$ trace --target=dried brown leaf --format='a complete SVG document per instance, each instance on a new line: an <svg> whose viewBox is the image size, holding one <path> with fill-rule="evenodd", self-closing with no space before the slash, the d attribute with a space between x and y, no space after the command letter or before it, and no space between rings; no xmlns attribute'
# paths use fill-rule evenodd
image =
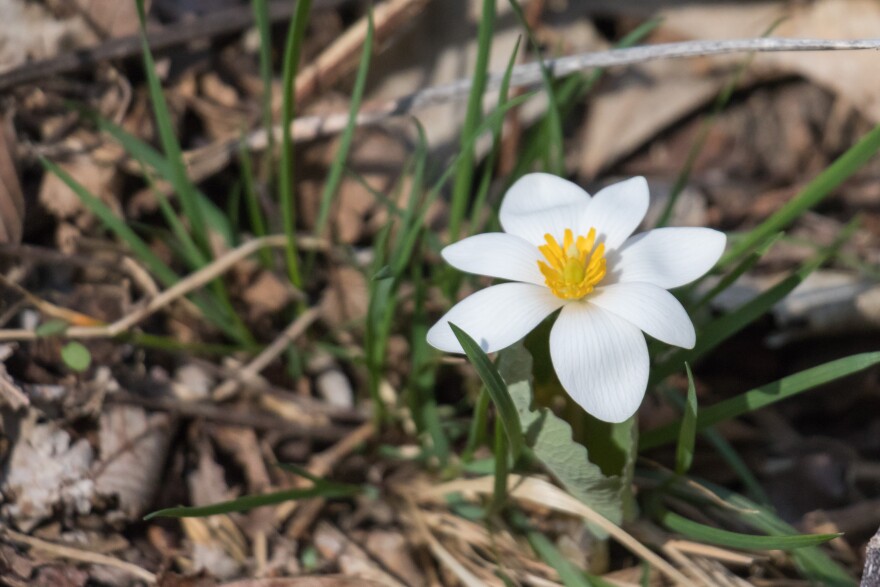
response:
<svg viewBox="0 0 880 587"><path fill-rule="evenodd" d="M105 410L101 415L99 436L101 460L96 466L95 484L97 493L106 496L115 496L122 519L131 520L141 517L149 505L159 482L172 432L170 428L170 418L167 414L159 413L148 415L144 409L136 406L115 405Z"/></svg>

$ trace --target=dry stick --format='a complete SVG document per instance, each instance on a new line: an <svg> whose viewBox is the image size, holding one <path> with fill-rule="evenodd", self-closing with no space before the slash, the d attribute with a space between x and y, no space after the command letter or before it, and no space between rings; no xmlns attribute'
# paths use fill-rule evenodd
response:
<svg viewBox="0 0 880 587"><path fill-rule="evenodd" d="M226 253L209 264L180 281L151 300L145 305L109 325L97 327L72 327L66 330L64 334L67 338L105 338L117 336L166 306L210 282L224 273L237 263L265 247L277 248L285 245L287 236L283 235L271 235L249 241ZM23 329L0 330L0 341L33 340L39 338L36 332ZM328 245L326 241L309 237L299 237L300 247L307 250L328 250Z"/></svg>
<svg viewBox="0 0 880 587"><path fill-rule="evenodd" d="M55 557L73 560L116 568L136 577L150 584L154 584L158 581L156 575L134 564L105 555L73 547L66 546L31 537L6 528L2 531L10 540L27 545Z"/></svg>
<svg viewBox="0 0 880 587"><path fill-rule="evenodd" d="M366 15L350 27L308 65L297 74L295 81L296 104L300 104L323 87L331 86L356 64L368 30L368 19ZM429 0L392 0L378 5L373 10L375 37L374 43L380 46L393 33L397 33L402 25L423 9Z"/></svg>
<svg viewBox="0 0 880 587"><path fill-rule="evenodd" d="M716 55L743 52L779 52L880 49L880 39L841 40L765 38L712 41L697 41L651 45L580 54L543 61L553 77L560 77L589 69L637 64L656 60ZM357 117L357 125L375 124L394 116L404 115L421 108L465 98L469 94L471 79L462 79L449 84L427 88L387 102L366 104ZM307 141L341 132L347 126L348 113L338 113L327 116L313 116L301 117L292 121L290 131L294 141ZM512 72L510 84L512 88L526 88L538 86L542 83L541 67L539 61L515 66ZM241 142L238 138L187 152L189 162L200 158L228 157L238 151ZM266 129L258 129L243 139L247 147L253 150L264 150L268 145ZM504 73L495 73L488 76L486 91L496 90L500 87ZM278 124L272 131L279 140L283 129Z"/></svg>
<svg viewBox="0 0 880 587"><path fill-rule="evenodd" d="M312 425L294 421L277 416L240 410L231 410L226 406L209 403L182 401L168 397L152 398L124 392L109 394L106 400L110 403L138 405L149 410L164 411L178 417L204 420L265 431L277 431L289 436L306 438L323 442L335 442L351 433L352 428L324 423Z"/></svg>
<svg viewBox="0 0 880 587"><path fill-rule="evenodd" d="M317 308L311 308L299 316L266 348L242 369L238 370L234 376L228 379L214 389L211 394L213 401L223 401L234 395L242 384L253 380L295 340L305 332L311 324L316 321L320 313Z"/></svg>
<svg viewBox="0 0 880 587"><path fill-rule="evenodd" d="M58 74L92 68L105 61L130 57L141 54L141 38L139 34L111 39L94 47L65 52L53 58L27 63L0 75L0 91L24 84L39 81ZM147 34L150 48L154 52L200 39L210 38L239 32L254 24L253 9L249 5L213 11L194 20L184 20ZM270 22L282 21L290 18L295 8L295 3L288 0L278 0L269 4L268 10ZM345 0L317 0L316 4L322 8L329 8L340 4Z"/></svg>
<svg viewBox="0 0 880 587"><path fill-rule="evenodd" d="M352 431L338 442L326 450L312 457L306 467L307 472L316 477L326 477L341 460L374 435L376 428L372 422L367 422ZM304 515L295 520L288 532L289 536L298 539L313 522L322 509L326 502L325 498L318 497L304 502L294 501L286 502L278 506L275 512L275 520L280 523L288 518L296 511L303 511ZM309 484L302 479L298 479L296 485L301 487Z"/></svg>

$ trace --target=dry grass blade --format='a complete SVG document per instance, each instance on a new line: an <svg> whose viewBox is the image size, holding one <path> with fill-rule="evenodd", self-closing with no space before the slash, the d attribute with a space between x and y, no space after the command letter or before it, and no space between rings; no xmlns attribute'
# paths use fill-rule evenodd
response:
<svg viewBox="0 0 880 587"><path fill-rule="evenodd" d="M407 509L410 518L414 524L420 536L425 542L433 554L441 564L445 565L454 576L458 578L465 587L484 587L484 583L455 558L431 533L417 506L413 502L407 499ZM491 493L491 479L489 492Z"/></svg>
<svg viewBox="0 0 880 587"><path fill-rule="evenodd" d="M286 245L286 235L272 235L250 241L230 251L158 295L146 304L115 322L106 326L94 327L71 327L64 333L67 338L104 338L113 337L125 332L154 313L207 284L227 271L237 263L265 247L279 248ZM35 331L21 329L0 330L0 341L34 340L39 337ZM327 243L311 238L302 238L300 244L301 248L307 250L327 250Z"/></svg>
<svg viewBox="0 0 880 587"><path fill-rule="evenodd" d="M548 482L537 478L526 478L511 474L508 483L508 491L511 498L531 503L563 513L580 517L601 528L634 554L640 557L656 568L676 584L694 586L694 582L642 544L628 533L562 490ZM488 495L493 493L494 478L488 476L476 479L452 481L428 490L427 495L438 498L454 492L466 494L478 493Z"/></svg>
<svg viewBox="0 0 880 587"><path fill-rule="evenodd" d="M296 103L302 103L316 92L335 83L355 65L366 36L368 25L368 19L365 15L347 30L309 64L298 73L295 82ZM393 33L397 33L407 20L411 19L427 5L428 0L393 0L376 5L373 15L375 31L375 43L380 46Z"/></svg>
<svg viewBox="0 0 880 587"><path fill-rule="evenodd" d="M235 376L227 380L212 391L212 398L216 401L223 401L234 395L242 384L254 379L273 361L287 349L289 345L305 332L318 318L320 314L319 308L311 308L299 316L267 347L256 357L242 369L236 372Z"/></svg>
<svg viewBox="0 0 880 587"><path fill-rule="evenodd" d="M51 556L93 564L108 566L121 570L151 585L157 582L156 575L136 565L105 555L77 548L56 544L22 534L7 528L1 531L9 540L29 546Z"/></svg>

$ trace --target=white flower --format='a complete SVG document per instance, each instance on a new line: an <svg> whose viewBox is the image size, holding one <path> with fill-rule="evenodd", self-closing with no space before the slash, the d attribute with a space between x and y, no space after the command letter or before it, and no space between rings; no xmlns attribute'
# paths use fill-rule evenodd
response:
<svg viewBox="0 0 880 587"><path fill-rule="evenodd" d="M695 343L694 326L681 304L666 290L687 284L711 270L725 248L725 234L708 228L660 228L631 236L644 217L650 200L646 180L640 176L604 188L592 197L574 183L552 175L535 172L520 179L509 189L500 207L500 222L505 232L475 235L444 248L441 256L459 270L512 281L480 290L457 304L432 327L426 337L431 345L445 352L464 352L448 324L452 322L476 340L486 352L498 351L520 340L550 314L562 307L550 335L550 352L557 377L571 397L589 413L602 420L621 423L637 411L648 385L649 357L643 332L668 344L691 349Z"/></svg>

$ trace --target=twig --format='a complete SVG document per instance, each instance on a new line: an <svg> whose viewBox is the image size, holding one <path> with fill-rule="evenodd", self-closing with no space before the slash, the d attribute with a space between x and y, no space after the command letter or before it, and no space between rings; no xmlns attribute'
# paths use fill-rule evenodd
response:
<svg viewBox="0 0 880 587"><path fill-rule="evenodd" d="M34 549L38 549L51 556L117 568L150 584L154 584L158 581L156 575L134 564L112 557L98 553L45 541L5 528L3 532L10 540L27 545Z"/></svg>
<svg viewBox="0 0 880 587"><path fill-rule="evenodd" d="M298 73L295 82L296 103L300 104L321 88L329 86L339 80L356 61L366 36L368 22L366 14L350 27L308 65ZM381 46L383 42L390 34L399 31L401 26L424 8L429 0L389 0L374 7L373 16L375 32L375 44Z"/></svg>
<svg viewBox="0 0 880 587"><path fill-rule="evenodd" d="M281 417L244 410L232 410L228 407L211 403L185 402L166 397L153 398L122 392L117 392L106 396L109 403L131 404L138 405L150 410L168 412L177 416L192 419L203 419L209 421L266 431L277 431L292 436L306 438L322 442L334 442L351 434L352 428L321 422L311 425L300 422L295 422Z"/></svg>
<svg viewBox="0 0 880 587"><path fill-rule="evenodd" d="M375 434L376 428L372 422L367 422L352 431L338 442L324 451L313 456L307 465L306 470L311 474L317 477L326 477L340 461ZM279 524L290 517L295 512L302 512L303 515L294 520L287 532L288 536L298 539L313 522L322 509L326 499L318 497L305 502L291 501L279 505L274 514L274 518ZM306 486L309 482L299 478L295 481L295 486Z"/></svg>
<svg viewBox="0 0 880 587"><path fill-rule="evenodd" d="M543 61L554 78L590 69L637 64L663 59L671 59L745 52L818 51L880 49L880 39L842 40L764 38L711 41L694 41L643 46L584 53ZM428 106L464 99L469 93L471 82L470 78L458 80L449 84L427 88L390 101L364 104L356 120L358 126L376 124L392 117L405 115ZM325 116L304 116L291 121L290 133L295 142L305 142L341 132L347 125L349 113L337 113ZM227 159L237 152L243 143L251 150L264 150L269 143L266 130L262 128L252 132L243 139L230 139L187 152L185 156L191 166L201 159ZM531 88L542 84L540 62L515 65L512 71L510 84L511 88ZM487 78L486 91L499 89L504 73L494 73ZM282 129L279 124L272 129L276 139L280 140Z"/></svg>
<svg viewBox="0 0 880 587"><path fill-rule="evenodd" d="M318 308L311 308L296 318L277 338L246 366L236 372L235 376L228 379L214 389L211 394L214 401L223 401L234 395L242 383L252 380L283 352L289 345L305 332L308 328L319 316Z"/></svg>
<svg viewBox="0 0 880 587"><path fill-rule="evenodd" d="M63 73L92 68L104 61L127 58L141 53L141 39L139 34L111 39L94 47L65 52L53 58L27 63L0 75L0 91ZM221 10L212 11L194 21L189 19L170 25L160 30L148 33L148 42L152 51L159 51L198 39L211 38L237 32L253 25L254 19L252 8L248 5ZM269 20L275 22L290 18L296 4L287 0L279 0L269 4ZM325 7L333 7L345 0L319 0L315 3Z"/></svg>
<svg viewBox="0 0 880 587"><path fill-rule="evenodd" d="M201 269L193 273L131 313L108 325L87 327L75 326L67 329L63 335L68 338L111 338L126 331L159 310L217 278L237 263L263 248L284 246L287 237L283 235L271 235L249 241L226 253ZM21 329L0 330L0 341L13 341L34 340L39 337L35 331ZM307 250L326 250L328 245L325 241L309 238L300 238L300 248Z"/></svg>

